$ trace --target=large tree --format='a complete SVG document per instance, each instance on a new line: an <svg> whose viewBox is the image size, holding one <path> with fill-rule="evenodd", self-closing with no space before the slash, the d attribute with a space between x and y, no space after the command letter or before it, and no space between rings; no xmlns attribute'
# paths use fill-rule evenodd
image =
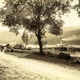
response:
<svg viewBox="0 0 80 80"><path fill-rule="evenodd" d="M24 29L34 33L36 35L40 49L40 53L41 55L45 54L43 52L42 46L43 48L42 40L45 35L46 31L47 31L52 34L55 35L61 35L62 33L62 27L64 22L63 21L61 18L62 15L68 12L70 12L70 1L72 0L5 0L5 6L0 9L0 17L2 24L7 26L11 29L9 30L17 34L18 34L19 29L24 28L26 28Z"/></svg>

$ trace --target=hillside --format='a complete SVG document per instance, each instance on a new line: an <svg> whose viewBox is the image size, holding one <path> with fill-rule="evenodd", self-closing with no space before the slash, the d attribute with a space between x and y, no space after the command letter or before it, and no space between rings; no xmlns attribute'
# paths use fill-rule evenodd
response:
<svg viewBox="0 0 80 80"><path fill-rule="evenodd" d="M7 31L1 31L0 34L0 44L11 43L21 43L22 45L23 41L21 39L21 35L16 36L14 33Z"/></svg>
<svg viewBox="0 0 80 80"><path fill-rule="evenodd" d="M52 44L50 45L60 43L61 38L65 43L69 44L73 44L80 45L80 28L78 29L74 28L76 29L71 29L70 27L70 30L68 26L68 28L63 29L63 34L59 36L56 36L49 33L46 33L46 37L48 37L43 40L45 40L49 43L47 44ZM1 33L0 31L0 44L3 43L1 44L8 43L16 43L23 44L23 41L21 39L21 34L20 34L17 36L15 36L15 34L11 32L6 31L2 31ZM37 40L35 35L33 35L32 39L31 37L28 43L29 44L34 44Z"/></svg>
<svg viewBox="0 0 80 80"><path fill-rule="evenodd" d="M48 42L48 44L53 44L60 43L61 38L64 42L65 43L69 44L73 44L80 45L80 29L75 29L71 30L66 30L68 31L64 30L62 35L60 36L56 36L48 33L46 34Z"/></svg>

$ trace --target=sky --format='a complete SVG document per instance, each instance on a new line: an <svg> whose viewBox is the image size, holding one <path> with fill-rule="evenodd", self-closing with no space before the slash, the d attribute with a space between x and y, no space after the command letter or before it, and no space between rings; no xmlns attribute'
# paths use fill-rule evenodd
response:
<svg viewBox="0 0 80 80"><path fill-rule="evenodd" d="M71 13L67 14L66 14L61 18L64 20L65 24L64 23L63 27L70 27L75 26L77 28L79 25L80 27L80 19L79 19L76 11L72 10L71 9ZM10 30L6 27L3 27L1 23L0 24L0 31ZM74 5L78 3L78 0L73 0L72 5ZM1 3L5 0L0 0L0 7L1 7L4 5ZM68 15L68 16L67 17L67 15Z"/></svg>
<svg viewBox="0 0 80 80"><path fill-rule="evenodd" d="M64 20L65 24L64 25L65 27L76 26L80 26L80 19L79 19L76 11L75 10L71 10L71 13L65 15L61 18ZM78 3L78 0L73 0L72 5L74 5ZM68 16L67 17L67 15L68 15Z"/></svg>

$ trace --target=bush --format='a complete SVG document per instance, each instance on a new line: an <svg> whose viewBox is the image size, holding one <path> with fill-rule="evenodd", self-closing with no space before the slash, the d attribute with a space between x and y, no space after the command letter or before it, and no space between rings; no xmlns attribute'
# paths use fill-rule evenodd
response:
<svg viewBox="0 0 80 80"><path fill-rule="evenodd" d="M14 52L13 48L12 50L11 48L11 52Z"/></svg>
<svg viewBox="0 0 80 80"><path fill-rule="evenodd" d="M47 51L47 53L49 57L53 57L53 54L51 52Z"/></svg>
<svg viewBox="0 0 80 80"><path fill-rule="evenodd" d="M30 47L28 48L27 49L27 50L31 50L31 47Z"/></svg>
<svg viewBox="0 0 80 80"><path fill-rule="evenodd" d="M2 47L2 45L0 45L0 50Z"/></svg>
<svg viewBox="0 0 80 80"><path fill-rule="evenodd" d="M10 44L6 44L6 47L10 46Z"/></svg>
<svg viewBox="0 0 80 80"><path fill-rule="evenodd" d="M32 54L39 55L39 52L35 51L32 51Z"/></svg>
<svg viewBox="0 0 80 80"><path fill-rule="evenodd" d="M59 53L58 58L66 59L70 59L71 58L70 54L66 53Z"/></svg>
<svg viewBox="0 0 80 80"><path fill-rule="evenodd" d="M80 64L80 58L78 57L72 57L71 60L74 64L75 63Z"/></svg>

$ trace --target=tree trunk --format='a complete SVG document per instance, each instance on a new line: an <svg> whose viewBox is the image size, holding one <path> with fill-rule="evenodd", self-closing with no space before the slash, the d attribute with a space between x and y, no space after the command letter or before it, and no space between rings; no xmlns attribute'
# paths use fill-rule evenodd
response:
<svg viewBox="0 0 80 80"><path fill-rule="evenodd" d="M40 55L44 55L42 42L41 40L41 36L40 33L37 35L36 36L38 40L39 47L40 51Z"/></svg>
<svg viewBox="0 0 80 80"><path fill-rule="evenodd" d="M41 39L42 38L38 38L39 45L40 51L40 55L44 55L43 51L43 47Z"/></svg>

